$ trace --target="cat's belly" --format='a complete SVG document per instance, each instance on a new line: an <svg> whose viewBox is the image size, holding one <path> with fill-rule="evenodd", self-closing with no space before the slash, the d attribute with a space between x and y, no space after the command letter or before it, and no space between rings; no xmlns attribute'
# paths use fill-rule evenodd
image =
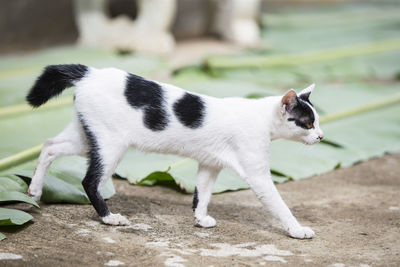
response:
<svg viewBox="0 0 400 267"><path fill-rule="evenodd" d="M222 160L226 159L226 154L229 149L228 146L223 144L221 140L217 141L218 138L207 137L204 133L197 132L197 133L186 134L183 129L183 131L174 134L174 135L166 133L153 134L149 133L141 136L135 135L135 137L132 141L131 146L146 152L152 152L166 154L171 154L190 158L209 165L222 165Z"/></svg>

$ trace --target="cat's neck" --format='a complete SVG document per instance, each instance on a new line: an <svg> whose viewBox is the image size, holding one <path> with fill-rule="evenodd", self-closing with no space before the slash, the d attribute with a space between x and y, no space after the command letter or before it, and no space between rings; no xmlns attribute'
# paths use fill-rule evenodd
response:
<svg viewBox="0 0 400 267"><path fill-rule="evenodd" d="M282 96L270 96L272 97L267 97L262 100L266 103L264 105L266 114L265 115L267 119L268 117L268 133L271 140L273 140L281 138L285 138L286 134L284 130L283 123L282 119L283 121L281 110L281 102Z"/></svg>

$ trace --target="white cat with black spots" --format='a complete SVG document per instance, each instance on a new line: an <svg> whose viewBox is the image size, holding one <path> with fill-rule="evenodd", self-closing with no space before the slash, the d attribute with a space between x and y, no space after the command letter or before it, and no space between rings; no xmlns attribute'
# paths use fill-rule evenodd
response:
<svg viewBox="0 0 400 267"><path fill-rule="evenodd" d="M104 223L112 225L126 225L130 223L123 215L111 213L99 192L103 184L111 177L124 154L129 147L134 147L142 151L174 154L195 159L199 164L193 207L196 225L202 227L214 227L217 221L206 213L213 187L221 168L230 168L246 181L266 208L277 218L291 237L298 238L312 238L315 234L310 228L301 226L282 199L271 178L269 162L270 142L275 139L283 138L301 142L310 145L318 142L324 137L319 125L319 117L309 100L314 84L297 94L293 89L284 95L258 99L230 98L217 98L188 92L175 86L148 80L115 68L98 69L77 64L48 66L32 88L27 97L28 102L34 107L38 107L70 86L76 85L74 103L76 114L75 119L57 136L46 141L44 145L28 192L36 200L40 200L45 175L52 161L60 156L73 155L83 155L89 158L88 170L82 184L91 202Z"/></svg>

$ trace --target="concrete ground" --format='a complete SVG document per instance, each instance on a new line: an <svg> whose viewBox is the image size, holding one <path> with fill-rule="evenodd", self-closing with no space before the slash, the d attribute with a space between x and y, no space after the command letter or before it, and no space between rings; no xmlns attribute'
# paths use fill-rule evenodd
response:
<svg viewBox="0 0 400 267"><path fill-rule="evenodd" d="M90 205L43 205L40 210L21 204L17 206L34 215L34 222L21 231L6 233L8 238L0 243L0 266L115 266L119 265L132 266L256 266L260 265L315 266L400 266L400 153L376 159L345 169L336 170L314 178L278 185L278 189L293 212L302 224L312 227L316 233L316 237L310 240L297 240L289 237L262 207L258 200L250 190L213 195L209 213L217 219L217 227L210 229L194 228L191 207L192 196L179 193L170 188L133 186L122 180L115 180L117 194L108 203L112 211L127 215L133 225L126 227L112 227L101 224ZM11 253L22 257L18 259L4 260L11 255L1 253Z"/></svg>

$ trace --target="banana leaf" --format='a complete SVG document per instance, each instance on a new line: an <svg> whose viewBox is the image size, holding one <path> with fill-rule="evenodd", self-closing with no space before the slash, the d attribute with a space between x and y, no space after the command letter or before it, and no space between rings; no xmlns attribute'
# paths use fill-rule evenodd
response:
<svg viewBox="0 0 400 267"><path fill-rule="evenodd" d="M398 4L393 2L379 5L374 8L360 5L339 5L334 8L330 7L324 8L319 7L314 9L310 8L305 9L287 10L275 14L267 13L262 16L263 34L265 40L271 49L269 53L285 53L303 51L312 51L325 48L336 47L352 44L358 44L393 37L398 29L399 16L400 8Z"/></svg>
<svg viewBox="0 0 400 267"><path fill-rule="evenodd" d="M0 192L7 192L14 191L24 193L27 191L27 186L25 182L20 178L14 175L3 175L1 176L0 177Z"/></svg>
<svg viewBox="0 0 400 267"><path fill-rule="evenodd" d="M27 203L31 204L36 207L39 208L39 205L30 197L23 193L16 191L6 192L8 191L0 191L0 202L11 202L18 201Z"/></svg>
<svg viewBox="0 0 400 267"><path fill-rule="evenodd" d="M183 191L193 193L195 185L195 181L198 165L196 161L189 159L171 155L165 155L153 153L145 153L135 150L130 150L125 156L115 172L119 177L127 178L131 183L141 185L151 185L167 181L171 181L171 177L175 182ZM217 181L213 189L214 194L229 190L236 190L248 188L248 185L229 170L223 170L218 177Z"/></svg>
<svg viewBox="0 0 400 267"><path fill-rule="evenodd" d="M87 167L86 164L87 159L77 156L68 156L55 160L51 166L48 173L45 178L44 182L43 193L40 201L47 203L65 203L86 204L90 202L81 184L86 172ZM33 175L33 171L36 165L36 160L33 160L6 170L6 172L14 174L26 179L26 180L30 180ZM109 199L115 194L115 190L111 178L105 184L101 193L105 199Z"/></svg>
<svg viewBox="0 0 400 267"><path fill-rule="evenodd" d="M372 85L379 85L383 86L388 85L388 82L395 82L400 69L397 63L400 56L400 47L398 50L384 53L352 58L331 60L309 64L302 64L283 67L275 67L260 69L238 69L226 71L222 70L217 70L220 75L220 78L226 81L245 83L252 83L260 87L269 88L278 88L282 90L286 90L291 87L296 88L303 87L313 83L317 83L317 90L321 85L330 84L335 84L342 85L348 83L359 83L367 85L367 89Z"/></svg>
<svg viewBox="0 0 400 267"><path fill-rule="evenodd" d="M33 219L33 217L29 214L25 212L18 210L12 209L0 208L0 226L20 225L24 224L29 221Z"/></svg>
<svg viewBox="0 0 400 267"><path fill-rule="evenodd" d="M33 199L26 195L27 185L22 179L17 176L13 175L4 175L0 177L0 205L12 202L23 202L31 204L39 209L39 205ZM0 214L0 226L4 226L18 224L22 224L27 221L30 215L24 212L16 210L10 209L1 209L0 213L4 211L6 213L3 215ZM0 241L6 238L5 234L0 233Z"/></svg>
<svg viewBox="0 0 400 267"><path fill-rule="evenodd" d="M0 157L3 158L12 155L25 149L44 142L48 138L56 136L64 128L65 128L72 119L73 111L71 106L67 106L46 112L47 111L35 110L20 116L13 116L0 119L0 127L2 130L0 133L0 138L2 141L0 145ZM27 131L21 130L21 126L30 131L27 135Z"/></svg>

